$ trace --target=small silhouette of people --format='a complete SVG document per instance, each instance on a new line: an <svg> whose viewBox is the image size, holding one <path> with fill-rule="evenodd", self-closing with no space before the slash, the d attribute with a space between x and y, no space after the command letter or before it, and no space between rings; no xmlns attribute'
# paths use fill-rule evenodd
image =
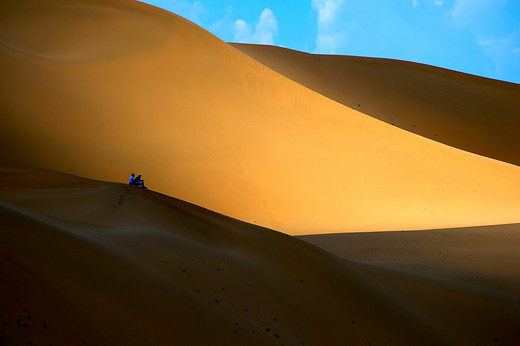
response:
<svg viewBox="0 0 520 346"><path fill-rule="evenodd" d="M134 173L132 173L129 180L129 184L132 185L136 186L140 188L145 188L146 190L146 186L144 185L144 181L141 177L143 176L140 174L139 173L136 177Z"/></svg>

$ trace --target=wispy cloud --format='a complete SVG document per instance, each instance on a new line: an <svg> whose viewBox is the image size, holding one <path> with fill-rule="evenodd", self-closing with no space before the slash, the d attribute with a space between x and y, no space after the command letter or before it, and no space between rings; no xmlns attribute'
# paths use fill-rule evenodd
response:
<svg viewBox="0 0 520 346"><path fill-rule="evenodd" d="M420 0L412 0L412 6L413 8L424 7L432 7L430 6L438 7L442 7L444 3L444 0L424 0L420 2L418 1Z"/></svg>
<svg viewBox="0 0 520 346"><path fill-rule="evenodd" d="M491 77L500 79L507 78L508 74L514 73L518 73L518 64L520 60L515 51L519 44L520 34L518 27L514 28L508 28L498 24L509 10L507 0L456 0L450 14L455 26L463 29L472 35L476 44L487 58L494 69Z"/></svg>
<svg viewBox="0 0 520 346"><path fill-rule="evenodd" d="M344 2L344 0L312 0L312 8L318 11L318 23L324 24L328 24L334 21L337 11Z"/></svg>
<svg viewBox="0 0 520 346"><path fill-rule="evenodd" d="M317 27L316 47L315 52L318 53L322 53L333 54L340 44L343 38L342 30L338 30L336 20L338 12L345 0L312 0L312 8L317 11L318 16Z"/></svg>
<svg viewBox="0 0 520 346"><path fill-rule="evenodd" d="M277 20L273 12L269 8L265 8L262 12L257 23L255 25L252 31L252 25L241 19L236 20L234 24L234 42L266 44L274 45L274 37L278 30L278 25Z"/></svg>
<svg viewBox="0 0 520 346"><path fill-rule="evenodd" d="M507 0L456 0L450 13L456 24L461 26L474 25L484 22L489 21L495 12L496 13L503 5L507 3Z"/></svg>
<svg viewBox="0 0 520 346"><path fill-rule="evenodd" d="M514 46L514 41L512 37L487 37L485 38L481 37L477 37L476 41L478 45L482 48L485 54L492 60L495 67L495 72L496 76L501 76L503 72L503 67L509 55L515 55L516 52L520 51L520 48Z"/></svg>
<svg viewBox="0 0 520 346"><path fill-rule="evenodd" d="M227 5L224 9L223 13L224 13L223 17L216 20L209 25L210 32L211 32L217 36L222 37L227 37L225 36L231 37L234 29L234 21L232 20L233 8L231 5Z"/></svg>

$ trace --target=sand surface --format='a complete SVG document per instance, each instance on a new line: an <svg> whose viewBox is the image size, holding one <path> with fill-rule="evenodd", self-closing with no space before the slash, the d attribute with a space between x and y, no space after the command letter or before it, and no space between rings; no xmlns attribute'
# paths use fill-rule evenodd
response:
<svg viewBox="0 0 520 346"><path fill-rule="evenodd" d="M376 59L315 56L277 48L229 45L187 20L151 6L128 0L5 0L0 2L0 113L2 117L0 163L0 345L520 345L520 182L518 120L519 107L518 86L416 64ZM142 173L150 191L125 184L131 172Z"/></svg>
<svg viewBox="0 0 520 346"><path fill-rule="evenodd" d="M301 236L300 238L322 248L331 253L343 258L384 268L406 272L423 276L468 284L505 293L519 299L520 293L520 224L485 226L465 228L399 232L385 232L315 235Z"/></svg>
<svg viewBox="0 0 520 346"><path fill-rule="evenodd" d="M396 60L349 56L319 55L300 52L284 48L264 45L239 44L232 45L270 68L315 91L347 106L393 125L439 142L481 155L520 165L520 120L518 116L520 108L520 85L461 73L426 65Z"/></svg>
<svg viewBox="0 0 520 346"><path fill-rule="evenodd" d="M152 189L232 217L292 234L439 228L520 222L520 168L438 143L383 122L330 99L268 68L197 26L175 15L141 3L124 0L23 1L5 0L0 5L0 61L4 67L0 72L2 127L0 162L39 167L106 181L126 182L130 172L141 173ZM516 114L519 103L505 91L502 105ZM380 89L395 90L384 83L402 78L392 69L394 77L371 81ZM431 69L427 75L433 82L442 76L443 70ZM413 122L419 127L432 127L431 119L427 115L423 122ZM391 109L409 112L408 104L404 101ZM473 77L459 74L457 78L476 86ZM330 79L333 88L343 88L343 80ZM519 136L504 132L504 140L518 140ZM478 104L482 94L467 96ZM378 61L366 60L368 65L378 67ZM448 79L449 89L459 88ZM402 77L415 76L409 70ZM513 132L519 126L507 126ZM456 135L466 139L466 132Z"/></svg>
<svg viewBox="0 0 520 346"><path fill-rule="evenodd" d="M482 258L472 261L466 254L478 253L479 245L493 249L485 240L494 239L494 246L510 250L520 237L517 226L465 232L465 241L454 243L445 250L452 266L454 262L478 276L480 267L486 272L509 265L509 269L497 270L501 285L479 285L420 270L406 270L405 263L421 265L417 253L427 253L423 245L436 238L436 246L441 246L446 237L422 232L410 232L401 247L418 249L398 257L391 234L353 235L352 256L343 253L345 260L299 239L253 225L243 223L167 196L125 185L87 180L55 172L3 166L0 184L0 210L2 225L0 236L0 340L7 345L43 344L64 345L343 345L446 345L514 345L520 343L520 306L518 282L518 255L510 252L493 252L493 262L483 266ZM399 267L379 265L388 258L401 260ZM377 254L364 246L380 246ZM433 264L434 254L424 260Z"/></svg>

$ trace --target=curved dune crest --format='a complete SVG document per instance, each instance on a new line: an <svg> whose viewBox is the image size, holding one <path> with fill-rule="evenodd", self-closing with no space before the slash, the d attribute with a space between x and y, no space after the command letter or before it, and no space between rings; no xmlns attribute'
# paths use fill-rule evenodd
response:
<svg viewBox="0 0 520 346"><path fill-rule="evenodd" d="M517 328L520 318L518 300L499 292L418 277L341 259L290 236L238 221L163 195L124 184L102 183L42 170L7 170L2 167L0 185L0 217L2 224L0 235L0 277L0 339L3 343L125 345L287 345L296 344L315 345L376 344L389 345L494 344L496 339L502 344L514 345L520 341Z"/></svg>
<svg viewBox="0 0 520 346"><path fill-rule="evenodd" d="M0 246L2 263L0 274L4 283L0 289L3 298L0 302L2 341L15 344L21 340L70 344L82 342L99 345L165 345L173 343L196 345L216 344L221 345L320 344L336 344L344 342L365 343L379 339L397 342L411 339L427 344L438 337L423 334L427 329L406 316L379 294L372 281L351 265L289 236L237 221L159 194L120 184L93 184L88 187L38 187L35 182L46 184L47 179L56 180L56 173L39 171L6 173L0 189L0 213L3 224ZM365 329L376 323L381 327L381 336L373 336ZM17 188L28 181L33 181L33 189ZM346 323L347 318L367 327L360 328ZM16 317L25 328L13 328ZM345 326L350 329L345 336ZM326 295L315 295L327 291Z"/></svg>
<svg viewBox="0 0 520 346"><path fill-rule="evenodd" d="M0 161L42 167L102 180L126 181L130 171L138 170L152 189L239 219L293 234L374 230L409 229L518 222L520 202L520 168L458 150L423 138L381 122L326 98L269 69L193 24L173 14L133 1L75 1L71 2L37 1L6 1L2 3L0 61L10 68L1 70L3 122ZM42 21L54 23L42 29ZM45 35L32 36L44 29ZM72 44L57 45L72 40Z"/></svg>
<svg viewBox="0 0 520 346"><path fill-rule="evenodd" d="M317 92L347 106L416 134L468 151L520 166L520 119L518 115L520 111L520 85L471 75L421 64L389 59L311 54L274 46L232 43L232 45L268 67Z"/></svg>

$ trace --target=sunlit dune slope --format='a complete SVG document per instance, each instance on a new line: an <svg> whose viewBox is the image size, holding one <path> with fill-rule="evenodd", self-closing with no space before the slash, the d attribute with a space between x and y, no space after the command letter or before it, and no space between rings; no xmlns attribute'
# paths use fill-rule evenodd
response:
<svg viewBox="0 0 520 346"><path fill-rule="evenodd" d="M2 1L0 5L0 62L2 127L0 161L42 167L102 180L127 181L130 170L144 174L145 181L152 189L233 217L293 234L373 230L410 229L519 222L520 168L445 146L379 121L333 101L271 70L191 23L175 15L138 2L118 0L28 1Z"/></svg>
<svg viewBox="0 0 520 346"><path fill-rule="evenodd" d="M420 64L395 60L348 56L315 55L273 46L244 44L231 44L260 62L297 82L345 105L381 120L412 132L461 149L514 164L520 166L520 85L480 77Z"/></svg>
<svg viewBox="0 0 520 346"><path fill-rule="evenodd" d="M509 346L519 342L517 325L520 321L518 303L506 295L411 277L407 277L341 259L292 237L238 221L163 195L122 184L96 182L48 171L2 167L0 185L0 264L0 338L4 344L125 345L346 345L386 345L495 344L495 339ZM399 288L388 282L393 277L400 282ZM431 297L443 297L440 302Z"/></svg>

